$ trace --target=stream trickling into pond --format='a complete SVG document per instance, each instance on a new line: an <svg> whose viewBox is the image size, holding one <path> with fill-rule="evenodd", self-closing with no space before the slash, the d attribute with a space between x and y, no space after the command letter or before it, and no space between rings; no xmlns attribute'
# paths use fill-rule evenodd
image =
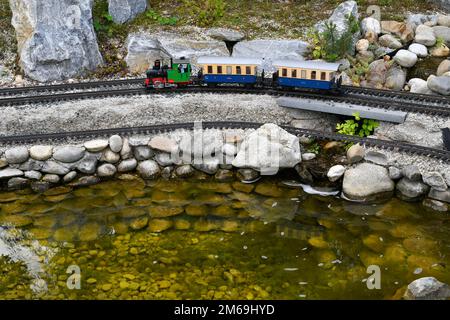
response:
<svg viewBox="0 0 450 320"><path fill-rule="evenodd" d="M174 180L146 182L125 174L125 179L104 182L93 186L76 189L57 187L39 195L28 190L0 193L0 299L221 299L379 299L400 298L407 284L420 277L431 276L450 284L450 219L448 215L428 211L418 203L408 203L393 199L384 204L366 205L347 202L337 197L306 194L301 188L288 187L276 179L262 179L256 183ZM368 290L366 280L370 275L367 271L368 265L379 265L381 272L381 289ZM80 282L74 274L80 269Z"/></svg>

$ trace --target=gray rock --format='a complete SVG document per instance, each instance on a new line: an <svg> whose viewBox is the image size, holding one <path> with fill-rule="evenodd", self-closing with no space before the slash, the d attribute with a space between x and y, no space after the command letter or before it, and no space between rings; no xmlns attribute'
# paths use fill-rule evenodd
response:
<svg viewBox="0 0 450 320"><path fill-rule="evenodd" d="M427 172L423 174L423 182L436 190L441 191L446 191L447 189L447 185L443 176L438 172Z"/></svg>
<svg viewBox="0 0 450 320"><path fill-rule="evenodd" d="M101 154L92 153L86 152L83 158L76 163L72 168L75 168L82 173L91 174L95 173L97 166L98 160L100 159L101 155Z"/></svg>
<svg viewBox="0 0 450 320"><path fill-rule="evenodd" d="M37 145L36 146L32 146L29 151L30 155L30 157L36 160L44 161L49 159L52 155L53 151L53 146Z"/></svg>
<svg viewBox="0 0 450 320"><path fill-rule="evenodd" d="M123 139L118 135L114 135L109 138L109 146L111 151L117 153L119 153L122 149L123 143Z"/></svg>
<svg viewBox="0 0 450 320"><path fill-rule="evenodd" d="M149 159L152 157L153 157L154 153L149 147L145 146L136 146L138 147L134 147L134 158L135 156L136 160L141 161Z"/></svg>
<svg viewBox="0 0 450 320"><path fill-rule="evenodd" d="M404 298L408 300L445 300L450 298L450 286L437 280L436 278L432 277L426 277L415 280L409 284L405 293Z"/></svg>
<svg viewBox="0 0 450 320"><path fill-rule="evenodd" d="M32 159L28 159L27 161L19 165L18 169L25 171L35 170L36 171L41 171L44 164L44 162L42 161Z"/></svg>
<svg viewBox="0 0 450 320"><path fill-rule="evenodd" d="M41 170L43 173L56 174L61 175L65 175L71 171L70 168L56 161L48 160L43 165Z"/></svg>
<svg viewBox="0 0 450 320"><path fill-rule="evenodd" d="M13 14L12 23L16 31L20 64L26 75L35 80L43 82L72 78L83 74L87 71L94 70L102 62L92 21L92 0L48 0L44 1L36 0L10 0L10 6Z"/></svg>
<svg viewBox="0 0 450 320"><path fill-rule="evenodd" d="M400 40L389 34L388 34L381 36L379 39L379 44L382 46L387 47L393 49L398 49L402 47L403 46Z"/></svg>
<svg viewBox="0 0 450 320"><path fill-rule="evenodd" d="M441 76L445 73L449 71L450 71L450 59L445 59L447 60L443 60L438 67L436 74L437 76Z"/></svg>
<svg viewBox="0 0 450 320"><path fill-rule="evenodd" d="M402 172L399 168L392 166L391 165L388 169L389 173L389 177L393 180L398 180L402 178L403 177L403 173Z"/></svg>
<svg viewBox="0 0 450 320"><path fill-rule="evenodd" d="M219 169L216 174L215 173L214 179L221 182L233 181L234 179L234 175L232 170L223 169Z"/></svg>
<svg viewBox="0 0 450 320"><path fill-rule="evenodd" d="M356 1L346 1L339 4L333 12L328 21L328 22L332 23L336 25L336 30L338 35L341 35L348 30L348 26L347 22L348 20L348 16L352 15L354 18L359 19L358 6ZM325 29L325 22L319 22L315 27L319 32L323 32ZM353 38L353 45L358 40L360 35L358 30L355 34Z"/></svg>
<svg viewBox="0 0 450 320"><path fill-rule="evenodd" d="M405 167L404 167L402 171L403 175L404 176L410 180L419 182L422 181L422 175L419 168L415 165L409 165Z"/></svg>
<svg viewBox="0 0 450 320"><path fill-rule="evenodd" d="M147 7L147 0L108 0L108 11L112 18L115 23L120 24L130 21L136 17L139 14L145 11Z"/></svg>
<svg viewBox="0 0 450 320"><path fill-rule="evenodd" d="M53 184L57 184L60 180L60 177L58 175L54 174L47 174L43 176L42 180Z"/></svg>
<svg viewBox="0 0 450 320"><path fill-rule="evenodd" d="M183 165L179 166L175 169L175 173L177 177L184 178L192 176L195 172L194 168L192 166L187 164L188 165Z"/></svg>
<svg viewBox="0 0 450 320"><path fill-rule="evenodd" d="M237 177L242 181L247 182L254 181L260 177L260 173L257 171L252 169L246 168L242 169L239 169L237 172Z"/></svg>
<svg viewBox="0 0 450 320"><path fill-rule="evenodd" d="M42 178L42 174L38 171L32 170L28 171L25 171L24 173L24 177L29 179L32 180L40 180Z"/></svg>
<svg viewBox="0 0 450 320"><path fill-rule="evenodd" d="M171 154L163 152L159 153L157 153L154 158L158 163L159 165L164 167L169 166L176 164L179 164L180 161L179 161L178 157L175 157Z"/></svg>
<svg viewBox="0 0 450 320"><path fill-rule="evenodd" d="M118 168L117 166L119 172L129 172L135 170L138 164L136 159L132 158L121 161L118 166Z"/></svg>
<svg viewBox="0 0 450 320"><path fill-rule="evenodd" d="M207 174L213 175L214 174L218 171L219 167L219 161L216 159L204 159L202 164L195 164L194 162L193 166L194 168Z"/></svg>
<svg viewBox="0 0 450 320"><path fill-rule="evenodd" d="M64 183L68 183L72 181L76 178L77 174L77 172L76 171L72 171L70 172L65 175L64 174L63 181Z"/></svg>
<svg viewBox="0 0 450 320"><path fill-rule="evenodd" d="M428 94L432 94L432 92L428 87L427 81L419 78L414 78L409 80L408 85L410 87L410 91L411 93Z"/></svg>
<svg viewBox="0 0 450 320"><path fill-rule="evenodd" d="M4 154L7 162L11 164L19 164L24 162L28 160L29 156L29 153L27 148L23 146L21 146L12 148L6 150Z"/></svg>
<svg viewBox="0 0 450 320"><path fill-rule="evenodd" d="M373 62L369 65L367 77L367 81L371 86L376 87L383 87L386 80L387 73L389 69L389 64L382 59Z"/></svg>
<svg viewBox="0 0 450 320"><path fill-rule="evenodd" d="M376 200L379 198L387 196L391 196L395 186L393 181L390 178L386 168L374 164L366 163L362 163L354 167L347 170L344 175L343 186L343 192L346 197L351 200L364 201L369 201Z"/></svg>
<svg viewBox="0 0 450 320"><path fill-rule="evenodd" d="M280 168L292 168L296 165L301 162L301 155L298 137L291 134L274 124L269 123L262 126L256 130L245 136L244 140L236 157L232 162L233 166L240 168L251 168L259 171L264 175L273 175L277 173Z"/></svg>
<svg viewBox="0 0 450 320"><path fill-rule="evenodd" d="M98 152L103 150L107 148L109 143L109 141L108 140L100 139L95 139L97 140L93 140L85 142L84 145L85 149L90 152Z"/></svg>
<svg viewBox="0 0 450 320"><path fill-rule="evenodd" d="M24 174L24 172L17 169L8 168L0 170L0 179L5 179L14 177L23 176Z"/></svg>
<svg viewBox="0 0 450 320"><path fill-rule="evenodd" d="M436 42L436 38L435 33L431 27L424 25L419 25L416 29L415 42L418 43L422 44L428 47L434 46Z"/></svg>
<svg viewBox="0 0 450 320"><path fill-rule="evenodd" d="M403 50L398 51L394 57L394 61L397 62L400 66L404 67L409 68L415 65L418 59L417 55L414 53L410 51L401 49Z"/></svg>
<svg viewBox="0 0 450 320"><path fill-rule="evenodd" d="M436 15L413 14L412 14L409 14L406 19L407 23L408 23L413 26L414 30L420 25L425 24L423 23L431 22L432 24L436 24L438 19Z"/></svg>
<svg viewBox="0 0 450 320"><path fill-rule="evenodd" d="M232 159L234 159L234 156L237 154L238 150L237 146L233 144L227 143L225 145L224 143L222 150L223 154L224 154L228 156Z"/></svg>
<svg viewBox="0 0 450 320"><path fill-rule="evenodd" d="M402 178L397 184L396 189L396 193L399 198L403 200L410 201L414 201L419 200L427 194L430 188L422 182L417 181L413 181L407 178Z"/></svg>
<svg viewBox="0 0 450 320"><path fill-rule="evenodd" d="M366 34L370 32L376 34L378 34L377 35L381 33L381 26L380 21L374 18L370 17L365 17L361 22L361 30L363 35L368 35Z"/></svg>
<svg viewBox="0 0 450 320"><path fill-rule="evenodd" d="M441 26L436 26L432 28L434 32L435 37L438 38L442 38L447 46L450 46L450 29L449 27Z"/></svg>
<svg viewBox="0 0 450 320"><path fill-rule="evenodd" d="M427 47L421 44L417 43L412 43L407 49L415 54L419 57L423 58L428 56L428 51Z"/></svg>
<svg viewBox="0 0 450 320"><path fill-rule="evenodd" d="M125 59L130 72L135 73L144 73L154 61L159 59L168 58L169 54L163 49L161 43L156 39L143 34L130 34L127 39L127 55Z"/></svg>
<svg viewBox="0 0 450 320"><path fill-rule="evenodd" d="M166 179L170 179L171 176L174 169L173 166L168 166L163 168L162 168L161 172L161 176L162 178L168 180Z"/></svg>
<svg viewBox="0 0 450 320"><path fill-rule="evenodd" d="M406 72L400 67L396 66L392 66L388 71L386 77L385 87L392 90L397 91L401 91L403 88L405 84L406 80Z"/></svg>
<svg viewBox="0 0 450 320"><path fill-rule="evenodd" d="M104 162L113 163L113 164L119 162L120 160L120 154L112 151L110 148L107 148L103 153L100 159L100 161Z"/></svg>
<svg viewBox="0 0 450 320"><path fill-rule="evenodd" d="M144 135L141 135L137 136L133 136L129 138L129 143L131 147L144 146L148 146L150 139L148 136Z"/></svg>
<svg viewBox="0 0 450 320"><path fill-rule="evenodd" d="M102 164L104 165L100 165L97 169L97 173L99 177L110 177L114 176L117 171L116 167L114 165L110 164Z"/></svg>
<svg viewBox="0 0 450 320"><path fill-rule="evenodd" d="M302 160L304 161L308 161L312 160L316 158L316 154L314 153L303 153L302 156Z"/></svg>
<svg viewBox="0 0 450 320"><path fill-rule="evenodd" d="M368 151L365 156L365 160L381 166L386 166L388 162L388 159L386 155L380 152L374 151Z"/></svg>
<svg viewBox="0 0 450 320"><path fill-rule="evenodd" d="M351 146L347 151L347 160L350 164L358 162L364 159L366 152L362 146L358 143Z"/></svg>
<svg viewBox="0 0 450 320"><path fill-rule="evenodd" d="M438 14L437 19L437 24L441 26L450 27L450 15L446 15ZM450 3L449 1L449 5L450 7Z"/></svg>
<svg viewBox="0 0 450 320"><path fill-rule="evenodd" d="M26 188L29 184L31 182L27 179L19 177L15 177L8 180L8 189L11 190L18 190Z"/></svg>
<svg viewBox="0 0 450 320"><path fill-rule="evenodd" d="M443 212L447 212L448 210L448 205L440 201L431 199L424 199L422 203L422 205L426 208L428 208L434 211Z"/></svg>
<svg viewBox="0 0 450 320"><path fill-rule="evenodd" d="M137 168L137 170L143 179L153 179L157 177L160 173L160 169L158 165L155 161L151 160L145 160L147 161L140 162Z"/></svg>
<svg viewBox="0 0 450 320"><path fill-rule="evenodd" d="M441 76L437 77L432 75L428 78L427 84L429 89L442 95L450 95L450 77L448 76Z"/></svg>
<svg viewBox="0 0 450 320"><path fill-rule="evenodd" d="M123 143L122 148L120 152L121 158L125 160L130 158L134 155L133 154L131 147L127 138L125 138L124 140L123 138Z"/></svg>
<svg viewBox="0 0 450 320"><path fill-rule="evenodd" d="M45 181L32 181L30 185L30 187L34 192L39 193L43 193L49 189L50 189L50 183Z"/></svg>
<svg viewBox="0 0 450 320"><path fill-rule="evenodd" d="M81 187L88 186L96 184L100 182L100 178L96 176L84 176L70 183L69 185L73 187Z"/></svg>
<svg viewBox="0 0 450 320"><path fill-rule="evenodd" d="M340 179L344 174L346 170L346 169L344 166L340 165L335 165L330 168L327 174L328 179L333 182L334 182Z"/></svg>
<svg viewBox="0 0 450 320"><path fill-rule="evenodd" d="M428 196L430 198L448 203L450 203L450 189L448 189L445 191L441 191L431 188L430 192Z"/></svg>
<svg viewBox="0 0 450 320"><path fill-rule="evenodd" d="M207 30L206 34L211 38L223 41L238 42L243 40L245 36L243 33L234 30L222 28L212 28Z"/></svg>
<svg viewBox="0 0 450 320"><path fill-rule="evenodd" d="M61 147L58 147L54 148L53 157L56 160L65 163L71 163L75 162L79 160L83 157L85 153L85 149L83 147L71 146L65 146Z"/></svg>
<svg viewBox="0 0 450 320"><path fill-rule="evenodd" d="M273 61L280 59L285 59L304 60L309 52L309 44L305 42L297 40L252 40L250 41L243 41L236 44L233 49L232 57L250 57L264 59L262 67L265 71L267 73L275 71L275 67L273 65Z"/></svg>

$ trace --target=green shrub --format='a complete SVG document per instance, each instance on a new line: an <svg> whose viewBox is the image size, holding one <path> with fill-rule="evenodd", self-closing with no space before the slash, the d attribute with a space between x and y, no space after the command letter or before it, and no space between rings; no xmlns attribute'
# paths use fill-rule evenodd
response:
<svg viewBox="0 0 450 320"><path fill-rule="evenodd" d="M353 35L359 31L359 22L354 16L350 15L347 18L347 27L345 32L339 35L335 24L327 21L325 24L325 30L322 32L314 31L310 31L308 35L312 42L314 48L312 54L314 59L323 59L327 61L335 61L342 58L346 55L351 52L353 44Z"/></svg>
<svg viewBox="0 0 450 320"><path fill-rule="evenodd" d="M183 4L181 9L190 16L191 16L196 24L202 27L207 27L212 25L223 17L225 12L226 5L223 0L182 0Z"/></svg>
<svg viewBox="0 0 450 320"><path fill-rule="evenodd" d="M353 113L354 119L350 119L341 124L337 124L336 128L338 133L348 135L357 135L361 137L366 137L372 134L379 125L377 121L370 119L361 119L358 113Z"/></svg>
<svg viewBox="0 0 450 320"><path fill-rule="evenodd" d="M178 18L176 17L166 17L162 16L158 13L152 10L148 10L145 15L149 18L157 22L161 25L167 25L174 26L177 24L178 20Z"/></svg>

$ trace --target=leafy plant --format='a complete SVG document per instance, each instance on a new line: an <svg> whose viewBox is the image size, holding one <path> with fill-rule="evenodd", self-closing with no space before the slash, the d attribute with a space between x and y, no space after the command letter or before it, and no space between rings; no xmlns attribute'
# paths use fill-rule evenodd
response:
<svg viewBox="0 0 450 320"><path fill-rule="evenodd" d="M310 144L307 149L308 154L309 153L312 153L319 154L320 152L321 147L317 142L313 142L315 143Z"/></svg>
<svg viewBox="0 0 450 320"><path fill-rule="evenodd" d="M177 24L178 20L178 18L176 17L168 17L162 16L158 13L152 10L150 10L146 12L146 16L151 19L158 22L161 25L168 25L173 26Z"/></svg>
<svg viewBox="0 0 450 320"><path fill-rule="evenodd" d="M337 124L336 128L338 133L348 135L357 135L361 137L366 137L372 134L379 125L377 121L370 119L361 119L359 113L357 112L353 114L354 119L347 120L343 123Z"/></svg>
<svg viewBox="0 0 450 320"><path fill-rule="evenodd" d="M440 37L438 37L437 36L436 41L435 47L437 48L444 47L442 46L446 43L445 42L444 38Z"/></svg>

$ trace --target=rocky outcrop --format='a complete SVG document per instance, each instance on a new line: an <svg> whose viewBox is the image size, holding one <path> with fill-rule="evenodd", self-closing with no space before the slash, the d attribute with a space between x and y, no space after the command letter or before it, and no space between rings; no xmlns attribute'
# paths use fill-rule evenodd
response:
<svg viewBox="0 0 450 320"><path fill-rule="evenodd" d="M281 168L293 168L297 164L301 162L301 157L300 146L298 138L282 129L274 124L266 124L255 131L247 135L244 140L236 157L232 162L233 166L243 168L243 167L250 168L260 171L264 175L273 175Z"/></svg>
<svg viewBox="0 0 450 320"><path fill-rule="evenodd" d="M347 170L344 175L343 186L343 192L345 197L351 200L362 201L371 201L386 197L387 196L391 196L395 186L393 181L390 178L387 169L381 166L367 163L362 163Z"/></svg>
<svg viewBox="0 0 450 320"><path fill-rule="evenodd" d="M437 280L436 278L432 277L425 277L416 280L409 284L405 293L404 298L408 300L445 300L450 298L450 286Z"/></svg>
<svg viewBox="0 0 450 320"><path fill-rule="evenodd" d="M15 28L21 67L26 75L35 80L43 82L66 79L81 75L85 72L94 70L102 62L92 21L92 0L49 0L45 1L33 0L10 0L10 4L13 15L12 23Z"/></svg>
<svg viewBox="0 0 450 320"><path fill-rule="evenodd" d="M115 23L122 24L129 21L133 19L140 13L144 12L147 7L147 0L108 0L108 10L110 15Z"/></svg>
<svg viewBox="0 0 450 320"><path fill-rule="evenodd" d="M297 40L252 40L250 41L243 41L236 44L233 49L232 57L250 57L264 59L262 67L267 71L276 71L272 64L274 60L283 59L304 60L309 51L309 44L305 42Z"/></svg>

